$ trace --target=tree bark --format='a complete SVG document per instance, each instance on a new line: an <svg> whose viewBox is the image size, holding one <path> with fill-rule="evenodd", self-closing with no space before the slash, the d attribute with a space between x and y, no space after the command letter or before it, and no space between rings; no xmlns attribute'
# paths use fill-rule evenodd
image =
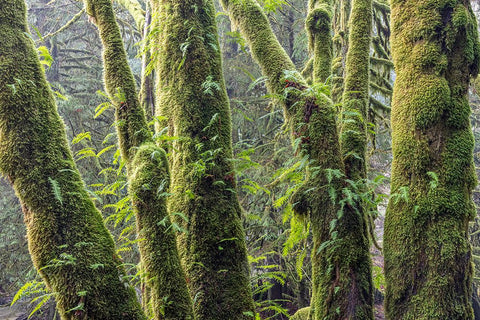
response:
<svg viewBox="0 0 480 320"><path fill-rule="evenodd" d="M30 253L35 266L55 296L62 319L145 319L133 289L128 285L121 261L116 254L113 240L103 223L102 217L89 197L73 160L66 138L65 128L57 112L55 100L46 80L27 28L25 3L21 0L5 0L0 6L0 37L2 41L0 48L0 142L0 170L10 180L21 202L25 218Z"/></svg>
<svg viewBox="0 0 480 320"><path fill-rule="evenodd" d="M185 230L178 233L178 246L183 265L186 271L190 294L194 302L194 315L197 320L251 319L255 316L250 284L245 238L241 222L241 211L235 190L236 186L232 163L231 120L229 103L225 88L215 18L215 9L211 0L153 0L152 5L153 13L158 19L159 36L157 49L159 58L156 65L157 87L157 114L168 117L169 133L175 137L171 150L172 178L171 188L173 196L169 198L169 211L176 216L175 222Z"/></svg>
<svg viewBox="0 0 480 320"><path fill-rule="evenodd" d="M470 109L467 98L470 77L478 72L479 51L477 26L469 1L458 1L392 0L392 50L396 73L392 107L392 145L393 153L391 198L387 210L384 241L386 288L386 313L388 319L473 319L471 302L472 288L472 273L471 248L468 239L468 223L476 213L471 194L476 182L472 153L474 142L469 121Z"/></svg>

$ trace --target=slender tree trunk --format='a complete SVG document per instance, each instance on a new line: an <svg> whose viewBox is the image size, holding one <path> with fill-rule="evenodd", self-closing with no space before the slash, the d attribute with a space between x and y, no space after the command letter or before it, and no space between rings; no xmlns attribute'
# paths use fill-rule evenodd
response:
<svg viewBox="0 0 480 320"><path fill-rule="evenodd" d="M127 60L119 28L116 22L111 0L85 0L87 12L96 22L104 48L103 57L105 69L104 73L106 89L116 107L116 118L120 149L126 162L129 182L129 192L136 217L138 237L143 240L139 244L142 261L142 270L145 274L146 296L147 302L143 304L155 319L172 320L193 319L192 307L186 284L185 275L181 267L174 235L166 207L166 197L169 185L169 175L168 164L165 152L154 144L146 122L144 110L139 101L133 76Z"/></svg>
<svg viewBox="0 0 480 320"><path fill-rule="evenodd" d="M392 179L392 194L387 211L384 240L385 252L385 271L387 284L386 299L387 319L473 319L471 302L472 288L471 248L468 240L468 222L476 214L471 194L476 182L472 153L474 142L469 123L470 109L467 98L470 75L477 75L479 56L477 26L469 1L460 1L392 0L392 50L396 73L392 107L393 150Z"/></svg>
<svg viewBox="0 0 480 320"><path fill-rule="evenodd" d="M333 50L331 33L332 31L332 0L309 0L309 10L306 22L306 27L309 38L309 49L313 54L313 79L314 83L323 83L331 76L331 70Z"/></svg>
<svg viewBox="0 0 480 320"><path fill-rule="evenodd" d="M172 196L169 200L169 210L177 217L176 221L185 231L178 234L178 245L194 305L195 318L199 320L254 319L254 307L251 294L245 238L241 222L241 211L235 189L235 178L231 161L232 153L230 109L222 72L221 58L217 36L213 1L195 0L153 0L152 4L153 12L158 18L158 27L161 31L158 44L159 58L157 64L157 113L167 117L171 135L177 137L172 146Z"/></svg>
<svg viewBox="0 0 480 320"><path fill-rule="evenodd" d="M344 88L344 84L346 60L348 49L348 36L349 32L348 27L348 23L350 19L350 14L352 6L352 0L338 0L334 2L334 10L333 29L334 33L333 42L333 50L332 71L332 82L331 80L332 87L331 91L334 104L341 103Z"/></svg>
<svg viewBox="0 0 480 320"><path fill-rule="evenodd" d="M102 217L88 196L69 149L64 126L57 112L54 97L47 83L27 28L25 3L21 0L5 0L0 5L0 37L2 41L0 48L0 145L0 170L8 177L20 199L25 216L30 253L35 266L55 296L62 319L145 319L135 293L126 280L121 261L116 254L113 240L103 223Z"/></svg>

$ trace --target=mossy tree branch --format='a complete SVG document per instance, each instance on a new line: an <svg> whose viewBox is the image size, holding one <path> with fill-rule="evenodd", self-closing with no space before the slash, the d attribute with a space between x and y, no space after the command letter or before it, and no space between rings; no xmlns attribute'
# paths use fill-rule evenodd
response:
<svg viewBox="0 0 480 320"><path fill-rule="evenodd" d="M309 38L309 48L312 53L313 51L313 81L316 83L323 83L330 77L331 73L332 58L333 52L331 32L332 32L332 0L309 0L309 10L306 22L306 27Z"/></svg>

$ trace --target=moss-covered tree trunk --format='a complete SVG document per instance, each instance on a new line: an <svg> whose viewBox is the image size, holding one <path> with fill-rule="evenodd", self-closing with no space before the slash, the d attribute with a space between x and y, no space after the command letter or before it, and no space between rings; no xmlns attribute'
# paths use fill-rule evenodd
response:
<svg viewBox="0 0 480 320"><path fill-rule="evenodd" d="M145 319L135 293L124 276L122 264L115 251L113 240L103 223L102 217L88 196L69 149L64 126L57 112L54 97L47 83L33 43L28 34L25 3L21 0L5 0L0 5L0 57L0 170L9 179L21 201L25 219L30 252L35 266L56 298L59 311L63 319Z"/></svg>
<svg viewBox="0 0 480 320"><path fill-rule="evenodd" d="M323 83L330 77L333 51L331 34L332 30L332 0L309 0L309 10L306 22L306 29L309 36L309 49L313 54L313 81L317 83Z"/></svg>
<svg viewBox="0 0 480 320"><path fill-rule="evenodd" d="M194 0L153 0L152 5L154 15L158 18L160 33L158 44L157 81L157 114L168 117L169 134L176 137L171 150L172 178L171 191L174 195L169 200L169 208L176 221L185 231L178 234L178 246L183 265L186 271L191 296L194 302L194 313L197 320L254 319L254 306L251 294L245 238L241 222L241 211L236 193L235 178L232 165L231 118L228 98L225 89L215 19L214 1Z"/></svg>
<svg viewBox="0 0 480 320"><path fill-rule="evenodd" d="M372 0L352 0L352 8L349 18L348 30L349 34L348 41L348 50L346 58L344 88L340 118L340 144L345 170L345 177L355 185L350 187L353 194L365 194L365 186L367 179L367 148L368 144L367 137L367 114L369 99L369 74L370 66L369 62L372 19ZM372 264L370 254L370 245L368 228L371 217L367 217L366 200L360 197L353 200L344 208L345 212L350 218L350 223L355 223L354 231L348 239L356 250L351 252L354 263L349 275L353 279L352 284L358 283L362 285L356 290L358 311L352 319L373 319L373 297Z"/></svg>
<svg viewBox="0 0 480 320"><path fill-rule="evenodd" d="M222 4L229 14L232 21L240 31L247 41L254 57L261 67L264 75L268 77L268 88L273 94L283 96L284 112L300 156L308 158L310 162L306 181L293 197L294 210L297 214L310 216L314 245L312 253L313 277L313 297L310 315L313 319L372 319L370 267L364 258L368 256L368 241L365 237L363 217L352 210L342 210L352 204L344 202L348 192L344 179L344 166L340 151L340 147L335 118L335 109L327 96L314 94L305 84L304 80L296 71L291 61L274 36L267 19L256 2L249 0L221 0ZM320 6L314 6L311 18L315 15L328 18L328 2ZM316 79L321 80L326 72L325 62L320 64L322 71L317 73ZM327 46L315 53L329 51ZM314 57L320 62L322 57Z"/></svg>
<svg viewBox="0 0 480 320"><path fill-rule="evenodd" d="M385 271L387 284L386 299L387 319L473 319L471 303L472 277L471 249L468 240L468 223L476 212L470 195L476 183L472 154L474 142L469 123L470 108L467 99L470 76L477 74L479 54L477 26L469 1L460 1L392 0L392 50L396 72L392 109L393 149L392 194L387 211L384 240L385 252Z"/></svg>
<svg viewBox="0 0 480 320"><path fill-rule="evenodd" d="M166 206L166 197L170 180L167 158L164 150L154 144L146 122L144 110L139 101L133 76L127 60L119 28L116 22L111 0L85 0L87 12L97 24L104 48L103 56L105 85L107 92L111 97L116 109L117 130L121 153L127 164L129 191L136 218L138 238L143 240L139 242L142 270L145 274L144 284L144 306L154 319L171 320L193 319L191 300L188 291L184 272L180 264L175 238Z"/></svg>
<svg viewBox="0 0 480 320"><path fill-rule="evenodd" d="M352 5L352 0L336 0L333 5L333 29L334 35L332 40L333 44L333 54L331 71L332 69L331 89L332 99L335 104L341 103L344 87L345 70L347 51L348 53L348 36L349 32L348 27Z"/></svg>

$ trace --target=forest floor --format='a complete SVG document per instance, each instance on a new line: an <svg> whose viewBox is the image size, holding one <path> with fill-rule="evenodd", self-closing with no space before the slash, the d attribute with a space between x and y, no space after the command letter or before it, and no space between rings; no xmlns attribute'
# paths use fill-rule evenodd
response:
<svg viewBox="0 0 480 320"><path fill-rule="evenodd" d="M9 306L0 306L0 319L5 320L14 320L26 318L26 317L25 313L18 310L18 308Z"/></svg>

